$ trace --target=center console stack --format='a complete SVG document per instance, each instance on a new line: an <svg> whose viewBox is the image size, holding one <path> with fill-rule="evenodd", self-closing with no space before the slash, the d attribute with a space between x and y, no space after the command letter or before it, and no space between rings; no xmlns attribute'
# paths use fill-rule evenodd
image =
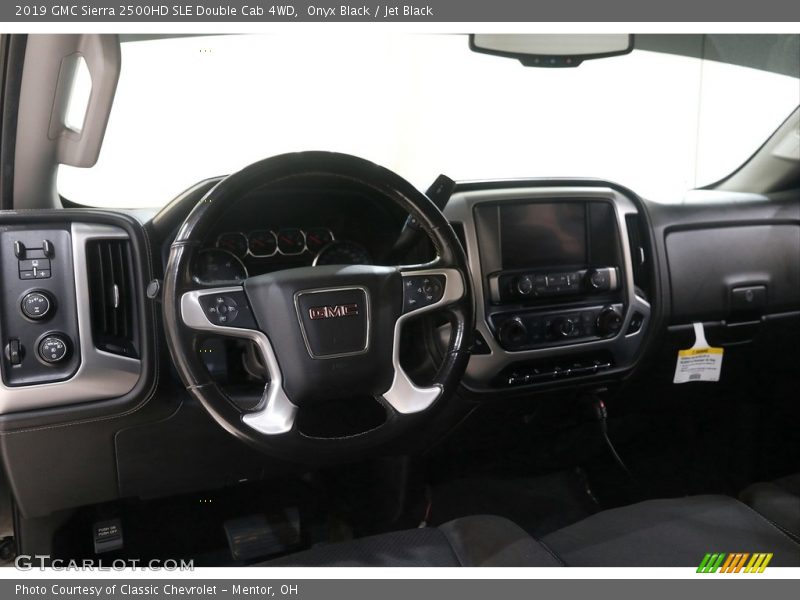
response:
<svg viewBox="0 0 800 600"><path fill-rule="evenodd" d="M535 185L527 188L518 181L504 188L504 182L497 182L497 187L462 188L453 195L445 210L446 217L463 229L477 303L477 332L481 351L473 351L464 384L476 391L614 374L630 368L635 361L650 314L650 305L636 278L646 271L647 253L639 235L642 222L635 201L616 190L599 186Z"/></svg>
<svg viewBox="0 0 800 600"><path fill-rule="evenodd" d="M621 279L623 268L619 234L613 205L606 201L571 200L551 201L544 200L482 205L476 208L475 221L488 300L486 314L497 341L506 350L513 351L607 337L618 333L622 325L623 298Z"/></svg>

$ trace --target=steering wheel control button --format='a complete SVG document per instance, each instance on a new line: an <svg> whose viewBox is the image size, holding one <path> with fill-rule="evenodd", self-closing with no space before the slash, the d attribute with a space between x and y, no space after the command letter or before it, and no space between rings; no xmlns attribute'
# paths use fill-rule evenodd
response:
<svg viewBox="0 0 800 600"><path fill-rule="evenodd" d="M54 334L47 336L41 340L38 346L38 353L40 358L45 362L51 364L59 363L66 358L68 351L68 345L66 340L63 336Z"/></svg>
<svg viewBox="0 0 800 600"><path fill-rule="evenodd" d="M220 325L226 325L235 321L238 315L238 305L235 300L227 296L218 296L214 298L213 303L209 305L206 311L212 321Z"/></svg>
<svg viewBox="0 0 800 600"><path fill-rule="evenodd" d="M23 297L21 304L21 309L24 316L32 320L42 320L48 317L51 313L53 307L48 295L42 292L30 292Z"/></svg>
<svg viewBox="0 0 800 600"><path fill-rule="evenodd" d="M209 294L201 296L198 299L209 322L222 327L237 327L254 328L255 324L251 316L247 302L243 292L237 292L218 294Z"/></svg>
<svg viewBox="0 0 800 600"><path fill-rule="evenodd" d="M432 305L440 301L444 295L445 279L444 275L427 275L425 276L414 276L404 277L403 283L404 295L404 312L409 312L424 307Z"/></svg>

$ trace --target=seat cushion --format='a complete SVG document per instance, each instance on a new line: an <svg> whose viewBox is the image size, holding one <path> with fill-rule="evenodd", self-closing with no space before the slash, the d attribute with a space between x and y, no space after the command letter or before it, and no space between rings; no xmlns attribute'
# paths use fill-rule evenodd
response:
<svg viewBox="0 0 800 600"><path fill-rule="evenodd" d="M763 482L754 484L745 489L740 495L740 499L759 513L796 538L800 540L800 474L796 474L770 482Z"/></svg>
<svg viewBox="0 0 800 600"><path fill-rule="evenodd" d="M454 520L436 528L424 528L394 532L339 543L320 545L303 552L267 562L263 566L384 566L413 567L426 566L447 567L470 566L562 566L561 562L543 545L509 520L494 516L473 516Z"/></svg>
<svg viewBox="0 0 800 600"><path fill-rule="evenodd" d="M765 552L774 554L771 566L800 566L800 544L759 514L735 499L723 496L697 496L684 498L648 501L598 513L584 520L543 537L543 542L564 561L567 566L609 566L696 567L708 552Z"/></svg>

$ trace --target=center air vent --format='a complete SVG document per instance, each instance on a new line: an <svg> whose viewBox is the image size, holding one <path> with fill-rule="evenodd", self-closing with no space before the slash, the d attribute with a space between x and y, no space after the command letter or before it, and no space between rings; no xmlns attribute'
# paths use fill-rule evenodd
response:
<svg viewBox="0 0 800 600"><path fill-rule="evenodd" d="M118 239L90 240L86 246L89 283L91 322L94 345L99 349L110 353L137 358L139 353L139 343L135 288L129 240Z"/></svg>

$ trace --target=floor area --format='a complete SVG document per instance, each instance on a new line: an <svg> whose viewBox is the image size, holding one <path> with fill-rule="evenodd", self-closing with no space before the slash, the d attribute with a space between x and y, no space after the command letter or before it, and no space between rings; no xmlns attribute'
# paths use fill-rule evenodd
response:
<svg viewBox="0 0 800 600"><path fill-rule="evenodd" d="M671 384L676 348L667 345L640 378L606 395L608 441L592 407L597 398L584 394L520 398L512 402L487 404L438 445L419 457L384 458L285 478L157 500L130 500L80 510L56 533L55 557L94 557L93 524L106 518L120 518L125 546L102 557L192 558L197 566L250 564L305 547L394 530L437 525L458 517L486 513L508 517L535 536L541 536L582 519L598 511L643 500L699 494L723 494L735 497L746 485L800 471L800 406L795 333L786 331L785 339L773 336L766 347L726 348L724 378L717 384Z"/></svg>

